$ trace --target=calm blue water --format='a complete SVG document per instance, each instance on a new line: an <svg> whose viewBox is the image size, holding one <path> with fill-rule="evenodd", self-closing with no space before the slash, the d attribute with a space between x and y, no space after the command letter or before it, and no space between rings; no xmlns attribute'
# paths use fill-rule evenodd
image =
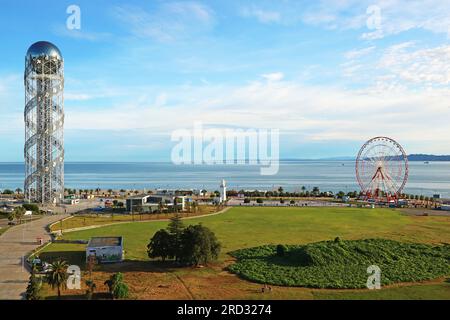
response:
<svg viewBox="0 0 450 320"><path fill-rule="evenodd" d="M174 165L170 163L65 163L65 184L66 188L88 189L103 188L124 189L163 188L178 189L176 188L195 189L204 188L208 190L216 190L222 178L226 179L230 188L241 189L271 189L281 186L287 190L299 190L303 185L310 189L317 185L321 190L334 191L346 191L359 190L355 178L354 165L352 161L290 161L281 163L278 174L273 176L261 176L259 166L216 165L212 166ZM438 193L445 197L450 198L450 162L434 162L427 164L420 162L410 162L410 177L405 190L408 193L430 195ZM20 163L0 163L0 189L23 187L24 171L24 165Z"/></svg>

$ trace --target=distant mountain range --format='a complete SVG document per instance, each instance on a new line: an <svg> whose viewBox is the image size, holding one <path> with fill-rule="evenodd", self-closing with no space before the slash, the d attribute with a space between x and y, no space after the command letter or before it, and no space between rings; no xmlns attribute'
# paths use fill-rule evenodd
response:
<svg viewBox="0 0 450 320"><path fill-rule="evenodd" d="M411 161L430 161L428 162L435 161L450 161L450 155L441 155L419 154L410 154L412 155L408 155L408 160ZM332 157L316 159L282 159L282 161L312 161L316 160L331 161L353 161L357 158L353 157L347 156L344 156L340 157Z"/></svg>
<svg viewBox="0 0 450 320"><path fill-rule="evenodd" d="M450 161L450 155L438 155L420 154L412 154L408 156L408 160L411 161Z"/></svg>

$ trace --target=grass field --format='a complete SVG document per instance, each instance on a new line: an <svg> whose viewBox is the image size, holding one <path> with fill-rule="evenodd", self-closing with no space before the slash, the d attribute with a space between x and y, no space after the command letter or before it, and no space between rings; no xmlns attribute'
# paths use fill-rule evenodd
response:
<svg viewBox="0 0 450 320"><path fill-rule="evenodd" d="M157 220L163 220L168 219L175 214L170 213L163 213L159 214L137 214L133 215L127 214L116 214L112 215L98 214L99 215L91 214L76 215L64 220L53 224L50 229L53 232L57 231L90 226L103 225L124 222L150 221ZM184 213L180 215L183 217L190 217L210 214L215 212L219 209L214 206L199 206L197 212L193 213Z"/></svg>
<svg viewBox="0 0 450 320"><path fill-rule="evenodd" d="M389 209L325 208L263 208L239 207L230 210L223 214L185 221L189 224L201 222L213 230L222 244L222 252L218 263L201 269L188 268L167 270L157 263L148 261L146 246L154 232L166 226L168 222L156 221L115 225L65 234L64 239L88 239L93 236L103 236L120 235L124 236L125 256L128 261L117 265L101 266L95 275L102 282L111 272L120 270L125 273L125 279L130 285L134 298L149 299L181 298L212 299L262 298L281 299L322 299L346 298L350 299L367 298L421 298L444 297L450 300L450 284L443 279L427 284L400 286L374 292L366 290L351 291L325 290L277 287L269 296L260 294L260 285L242 280L223 269L235 260L226 253L234 250L269 244L302 244L333 239L338 236L343 239L385 238L406 242L417 242L437 244L450 242L450 217L414 216L403 215L400 211ZM82 263L84 256L84 245L52 244L41 255L45 260L62 256L72 263Z"/></svg>

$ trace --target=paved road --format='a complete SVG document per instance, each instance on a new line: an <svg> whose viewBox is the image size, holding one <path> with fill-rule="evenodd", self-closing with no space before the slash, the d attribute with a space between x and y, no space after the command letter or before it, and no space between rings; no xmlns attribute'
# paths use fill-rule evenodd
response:
<svg viewBox="0 0 450 320"><path fill-rule="evenodd" d="M47 216L35 221L13 227L0 236L0 300L11 299L22 299L27 286L29 276L29 272L23 266L23 257L38 246L36 238L41 236L45 242L50 241L50 236L44 227L67 216L65 215L55 215L53 216Z"/></svg>

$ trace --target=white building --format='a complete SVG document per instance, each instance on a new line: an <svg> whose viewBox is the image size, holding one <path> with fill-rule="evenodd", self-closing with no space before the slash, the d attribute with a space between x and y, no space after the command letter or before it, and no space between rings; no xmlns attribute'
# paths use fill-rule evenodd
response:
<svg viewBox="0 0 450 320"><path fill-rule="evenodd" d="M226 192L227 187L226 186L226 181L223 179L220 186L220 202L222 203L227 201Z"/></svg>
<svg viewBox="0 0 450 320"><path fill-rule="evenodd" d="M105 263L118 262L122 261L124 257L123 250L123 239L120 235L116 237L95 237L91 238L86 248L86 262L90 261L89 260L89 256L94 256L99 263Z"/></svg>

